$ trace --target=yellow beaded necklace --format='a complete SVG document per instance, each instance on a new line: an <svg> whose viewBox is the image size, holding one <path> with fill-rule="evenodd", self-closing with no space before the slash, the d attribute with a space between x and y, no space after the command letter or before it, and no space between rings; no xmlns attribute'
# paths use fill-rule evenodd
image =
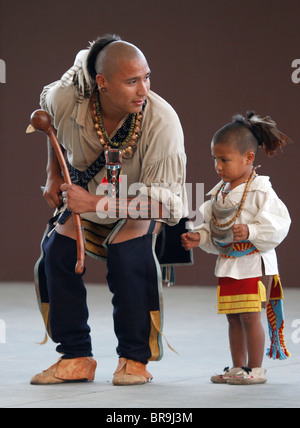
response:
<svg viewBox="0 0 300 428"><path fill-rule="evenodd" d="M120 149L122 153L123 158L127 159L131 159L137 147L137 140L141 134L141 127L143 116L143 112L131 114L131 122L129 131L127 136L124 141L120 142L116 142L111 140L108 135L105 129L103 122L100 103L98 90L96 90L93 96L92 109L94 124L99 141L102 147L107 150L111 148L116 149Z"/></svg>
<svg viewBox="0 0 300 428"><path fill-rule="evenodd" d="M225 223L219 223L213 212L212 213L212 219L215 225L219 228L223 228L227 227L236 221L236 220L240 215L244 206L247 194L251 183L256 176L256 172L254 167L252 171L252 172L246 184L245 190L242 197L238 210L235 216L229 221ZM222 189L224 185L223 183L220 188L219 188L215 197L216 198Z"/></svg>

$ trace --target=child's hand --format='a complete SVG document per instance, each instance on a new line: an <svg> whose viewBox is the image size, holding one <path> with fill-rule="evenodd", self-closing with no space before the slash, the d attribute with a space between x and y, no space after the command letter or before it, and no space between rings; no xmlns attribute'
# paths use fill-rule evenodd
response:
<svg viewBox="0 0 300 428"><path fill-rule="evenodd" d="M194 247L195 247L199 246L200 242L200 235L199 233L189 232L188 233L182 234L181 237L181 241L182 245L187 251Z"/></svg>
<svg viewBox="0 0 300 428"><path fill-rule="evenodd" d="M249 229L247 225L243 224L235 224L232 228L234 239L235 242L246 240L248 239L249 233Z"/></svg>

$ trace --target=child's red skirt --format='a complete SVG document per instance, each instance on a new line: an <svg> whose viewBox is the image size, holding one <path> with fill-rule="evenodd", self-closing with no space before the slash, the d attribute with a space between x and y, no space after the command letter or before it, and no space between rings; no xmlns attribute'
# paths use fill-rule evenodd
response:
<svg viewBox="0 0 300 428"><path fill-rule="evenodd" d="M229 277L223 277L218 279L218 287L217 291L218 301L218 314L232 314L250 312L260 312L262 308L262 302L266 302L266 291L260 277L237 280Z"/></svg>

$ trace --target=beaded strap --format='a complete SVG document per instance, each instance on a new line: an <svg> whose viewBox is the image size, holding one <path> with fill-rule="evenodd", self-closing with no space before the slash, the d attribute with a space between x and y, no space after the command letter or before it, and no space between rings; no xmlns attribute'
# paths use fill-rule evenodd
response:
<svg viewBox="0 0 300 428"><path fill-rule="evenodd" d="M259 251L251 242L247 241L239 241L241 242L237 242L233 243L232 251L231 252L227 254L222 254L221 252L220 256L224 258L236 258L252 254L259 252ZM221 247L223 247L231 245L232 244L223 244L219 242L216 243Z"/></svg>

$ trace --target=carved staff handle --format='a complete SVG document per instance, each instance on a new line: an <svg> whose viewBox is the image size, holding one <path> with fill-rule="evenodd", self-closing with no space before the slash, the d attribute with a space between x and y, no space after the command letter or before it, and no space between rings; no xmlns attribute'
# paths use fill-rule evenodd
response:
<svg viewBox="0 0 300 428"><path fill-rule="evenodd" d="M49 115L46 111L42 110L35 110L30 117L31 123L27 129L27 132L32 132L36 130L46 133L50 140L53 146L62 171L64 179L67 184L72 184L68 168L59 142L57 138L55 130L51 123L51 119ZM84 271L85 249L82 227L80 215L73 213L73 217L76 230L77 252L77 262L75 268L75 273L80 274Z"/></svg>

